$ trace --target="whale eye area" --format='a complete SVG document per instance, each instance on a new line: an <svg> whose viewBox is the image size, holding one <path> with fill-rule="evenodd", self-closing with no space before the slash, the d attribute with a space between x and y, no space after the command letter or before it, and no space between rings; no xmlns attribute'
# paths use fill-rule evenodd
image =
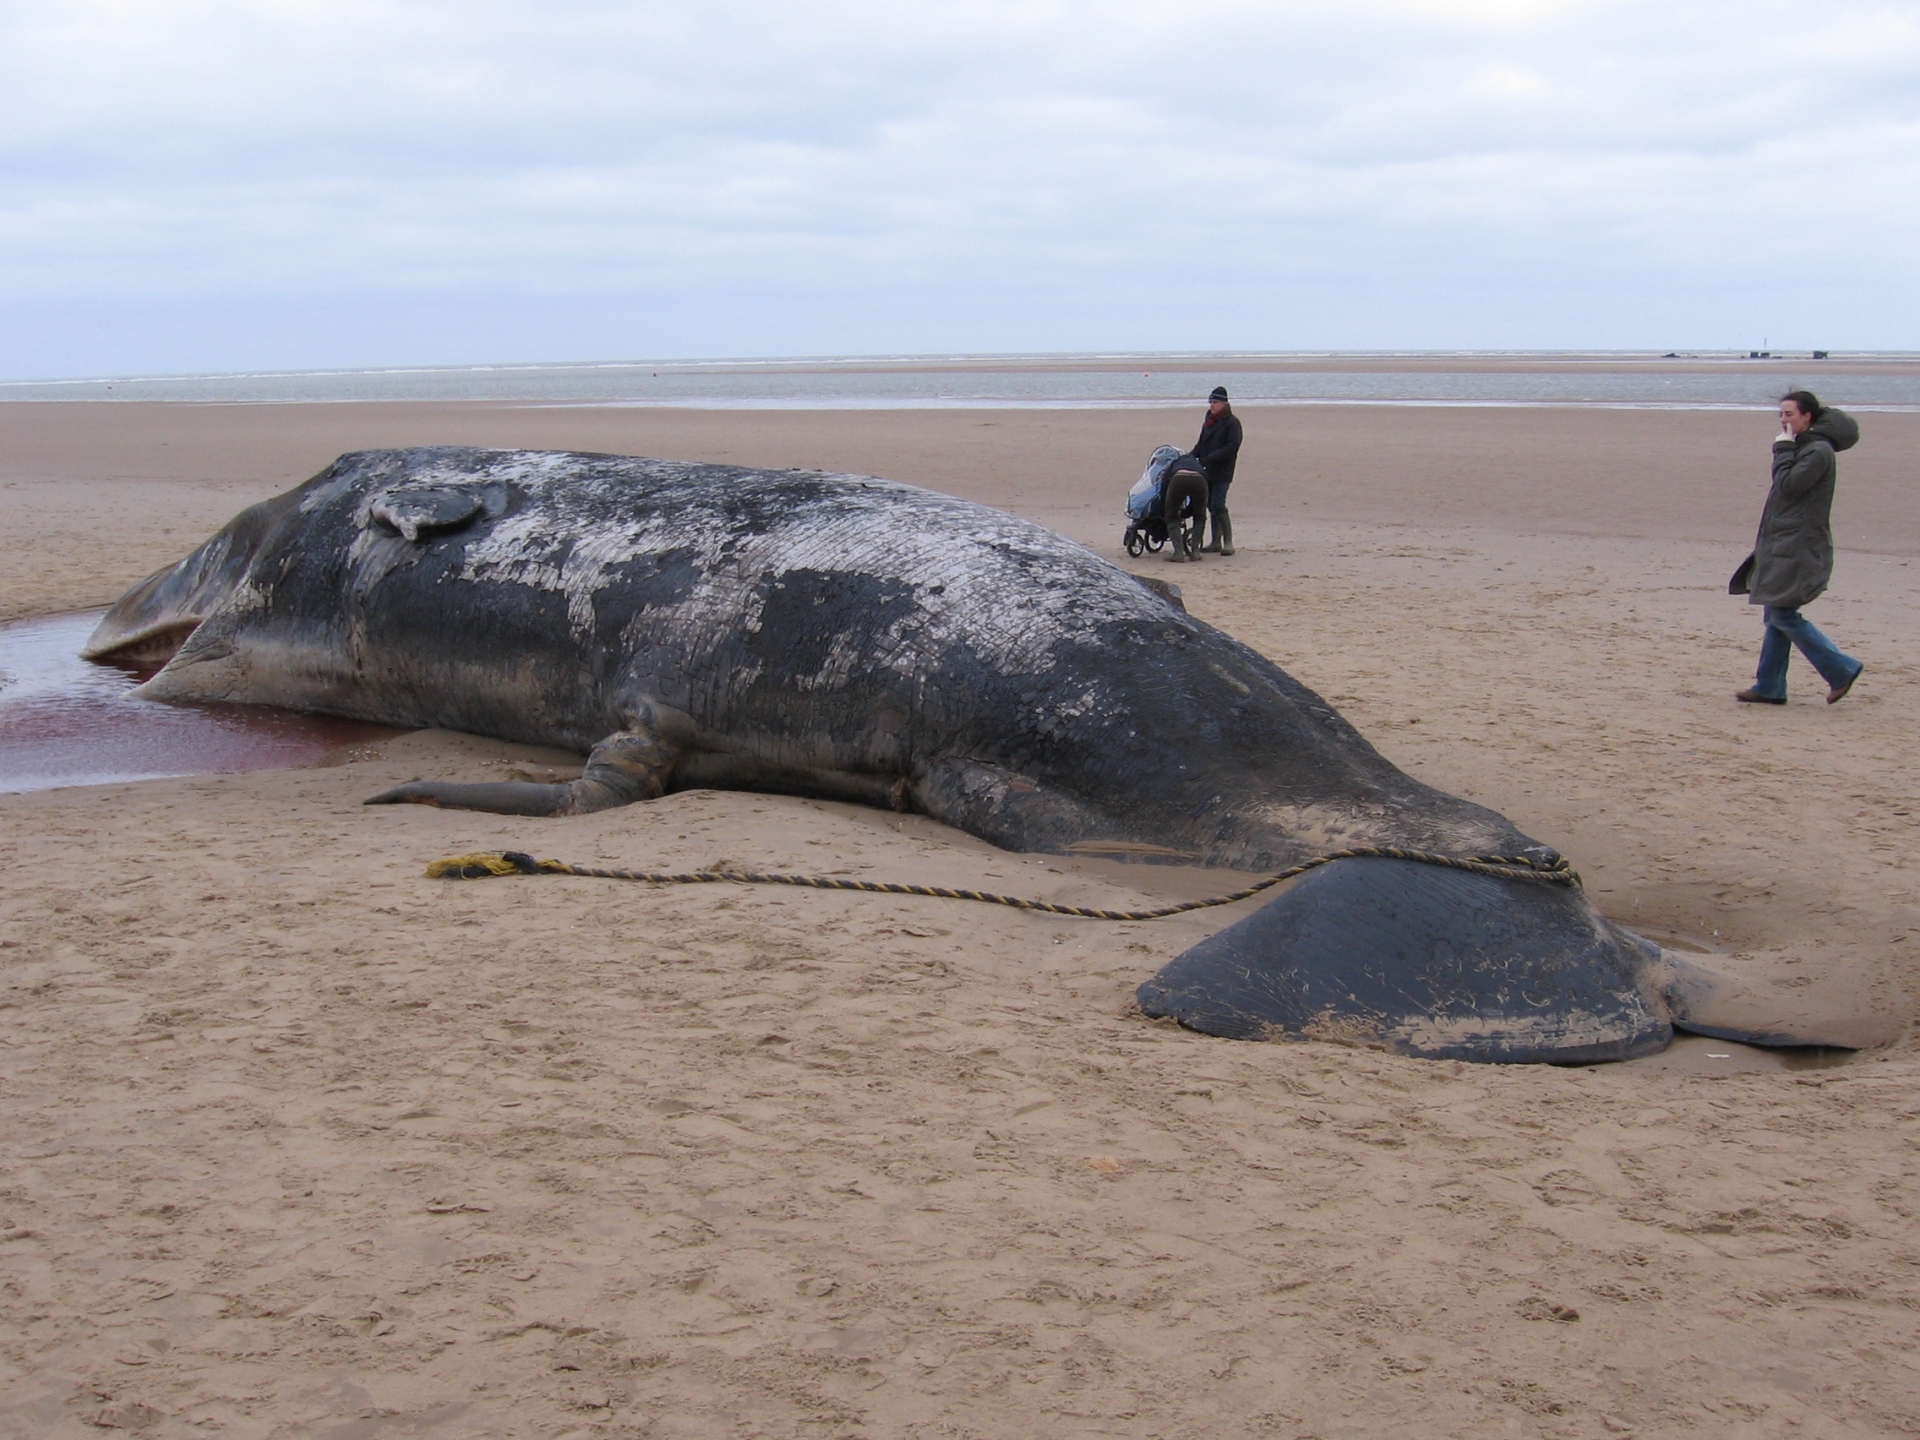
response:
<svg viewBox="0 0 1920 1440"><path fill-rule="evenodd" d="M440 487L424 487L387 492L375 498L368 512L372 523L413 543L464 529L488 508L483 497L471 491Z"/></svg>

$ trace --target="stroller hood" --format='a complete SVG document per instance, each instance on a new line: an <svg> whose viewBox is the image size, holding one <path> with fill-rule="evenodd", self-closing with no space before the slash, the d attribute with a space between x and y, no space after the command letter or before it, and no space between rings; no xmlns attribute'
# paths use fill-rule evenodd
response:
<svg viewBox="0 0 1920 1440"><path fill-rule="evenodd" d="M1162 445L1154 450L1141 476L1129 491L1127 505L1128 516L1134 520L1142 520L1159 513L1165 477L1186 453L1176 446Z"/></svg>

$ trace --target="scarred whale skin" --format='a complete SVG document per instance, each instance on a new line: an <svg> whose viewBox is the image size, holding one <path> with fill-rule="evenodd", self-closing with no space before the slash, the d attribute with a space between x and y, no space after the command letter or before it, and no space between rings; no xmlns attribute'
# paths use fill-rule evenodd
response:
<svg viewBox="0 0 1920 1440"><path fill-rule="evenodd" d="M198 621L171 661L138 692L150 698L272 704L403 725L436 726L588 752L611 736L643 730L677 751L662 788L720 785L879 799L903 804L1009 849L1046 852L1110 842L1155 847L1207 864L1262 871L1353 842L1508 854L1531 843L1499 815L1419 784L1390 765L1326 703L1253 650L1177 609L1110 563L1042 527L967 501L877 479L581 455L440 449L350 454L300 488L248 511L194 555L119 602L88 646L96 656ZM406 539L390 515L459 515L451 527Z"/></svg>
<svg viewBox="0 0 1920 1440"><path fill-rule="evenodd" d="M1496 813L1423 785L1393 767L1323 700L1265 659L1074 542L988 507L877 478L575 454L436 448L350 453L295 490L248 509L190 556L135 587L104 617L85 653L172 657L137 693L156 699L271 704L393 724L443 727L589 753L585 775L567 785L419 783L374 798L533 814L573 814L698 786L840 797L918 811L1010 850L1154 856L1260 872L1351 845L1391 845L1457 855L1552 855ZM1365 932L1370 888L1403 889L1386 862L1355 859L1315 872L1362 921L1339 929L1334 954L1315 930L1285 923L1291 894L1185 955L1141 991L1143 1004L1220 1034L1313 1033L1316 1024L1356 1025L1390 1049L1474 1059L1604 1060L1661 1048L1672 1032L1660 951L1604 922L1578 893L1439 870L1421 878L1425 909L1381 948ZM1365 986L1248 985L1253 972L1333 974L1372 944L1387 970ZM1496 984L1477 983L1476 938L1494 912L1503 946ZM1265 917L1286 954L1215 945ZM1454 877L1481 883L1457 918L1446 899ZM1530 946L1529 907L1552 909ZM1436 971L1422 948L1453 957Z"/></svg>

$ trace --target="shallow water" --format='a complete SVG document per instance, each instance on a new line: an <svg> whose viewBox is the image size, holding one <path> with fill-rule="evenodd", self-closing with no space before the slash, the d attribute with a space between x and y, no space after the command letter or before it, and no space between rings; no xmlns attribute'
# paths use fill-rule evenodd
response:
<svg viewBox="0 0 1920 1440"><path fill-rule="evenodd" d="M402 733L388 727L261 706L166 704L134 698L129 692L153 671L81 660L77 654L104 612L94 610L0 625L0 793L20 793L57 787L323 764L340 747Z"/></svg>
<svg viewBox="0 0 1920 1440"><path fill-rule="evenodd" d="M1313 403L1499 407L1530 405L1772 410L1781 391L1807 384L1834 403L1853 409L1920 410L1920 371L1898 365L1836 373L1807 358L1751 364L1728 355L1703 357L1707 363L1674 369L1649 356L1557 356L1568 364L1522 369L1488 369L1474 362L1486 359L1553 361L1552 356L1461 356L1459 370L1445 368L1446 356L1407 356L1404 370L1382 355L1363 368L1267 369L1276 356L1144 356L1082 355L971 357L850 357L842 359L507 365L0 382L0 400L158 400L200 402L482 401L550 405L662 406L744 410L793 409L1196 407L1213 384L1225 384L1239 406Z"/></svg>

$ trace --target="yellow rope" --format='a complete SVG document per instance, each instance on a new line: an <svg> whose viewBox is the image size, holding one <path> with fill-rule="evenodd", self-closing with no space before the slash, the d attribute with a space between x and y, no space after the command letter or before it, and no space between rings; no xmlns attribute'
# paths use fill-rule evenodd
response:
<svg viewBox="0 0 1920 1440"><path fill-rule="evenodd" d="M538 860L522 852L479 853L434 860L426 869L427 878L472 879L519 874L553 874L666 884L726 883L780 885L819 889L974 901L1061 916L1110 921L1144 921L1235 903L1318 867L1345 858L1385 858L1406 860L1510 879L1579 887L1580 879L1562 856L1543 863L1524 857L1489 856L1462 858L1385 846L1358 846L1318 856L1229 894L1145 910L1121 911L1074 906L973 890L788 874L738 871L651 872L572 865L558 860Z"/></svg>

